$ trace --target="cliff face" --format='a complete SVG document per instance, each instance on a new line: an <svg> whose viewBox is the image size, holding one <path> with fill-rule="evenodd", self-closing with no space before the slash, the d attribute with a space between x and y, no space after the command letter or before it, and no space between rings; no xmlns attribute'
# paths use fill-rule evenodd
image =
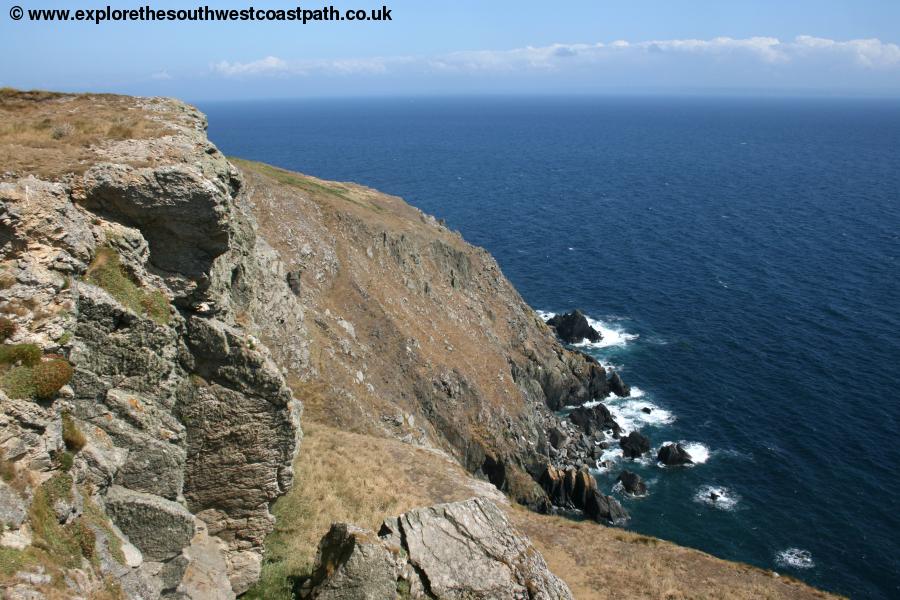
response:
<svg viewBox="0 0 900 600"><path fill-rule="evenodd" d="M36 349L38 360L4 360L0 441L4 462L4 497L27 515L6 533L13 572L35 573L34 581L18 583L48 592L65 579L71 594L91 595L102 589L121 589L128 597L232 597L254 583L260 569L263 540L273 525L268 506L292 484L292 461L300 444L300 407L264 346L240 325L229 290L236 264L248 269L273 266L253 258L257 243L253 219L239 205L240 175L205 138L205 119L191 107L172 101L133 99L127 109L164 124L165 136L104 142L81 172L51 183L30 175L8 174L0 185L0 201L3 284L0 299L11 334L7 347ZM39 386L42 366L66 360L74 370L67 384L51 397L39 397L16 382L24 377ZM64 97L47 100L73 120L108 101L105 97ZM39 502L52 491L50 502L70 507L50 516L39 514ZM268 288L289 295L287 284L278 278ZM53 544L62 544L71 556L61 561Z"/></svg>
<svg viewBox="0 0 900 600"><path fill-rule="evenodd" d="M546 430L561 426L552 410L608 394L604 368L584 355L567 350L503 276L495 260L485 250L471 246L433 218L397 199L357 185L328 182L250 162L234 161L246 180L243 193L257 218L262 236L277 253L305 318L272 311L266 297L251 303L249 313L275 356L299 378L319 385L304 403L315 418L340 427L391 436L447 451L469 470L533 506L546 505L546 497L527 473L538 474L549 458ZM309 343L298 344L299 335Z"/></svg>
<svg viewBox="0 0 900 600"><path fill-rule="evenodd" d="M598 363L564 349L504 277L492 257L402 201L358 186L332 183L238 160L239 171L205 138L205 118L191 107L172 100L13 93L4 95L2 109L18 126L0 133L7 169L0 184L4 284L0 296L12 332L6 344L37 351L37 359L26 365L14 357L2 364L4 415L1 443L11 484L27 496L62 478L75 506L95 503L113 548L123 544L134 552L89 570L94 587L111 577L131 594L191 594L196 581L229 581L215 589L224 596L245 591L260 572L262 542L273 525L268 506L292 484L292 461L299 446L299 397L321 421L345 428L392 437L447 452L470 472L536 508L549 509L549 498L536 482L551 452L544 432L561 427L552 409L606 395L606 375ZM50 364L74 371L47 396L15 384L24 378L33 386ZM40 545L34 523L20 522L20 552ZM55 567L49 557L18 557L46 570ZM79 509L58 519L63 530L83 515ZM64 424L78 442L63 439ZM53 161L42 163L41 143Z"/></svg>

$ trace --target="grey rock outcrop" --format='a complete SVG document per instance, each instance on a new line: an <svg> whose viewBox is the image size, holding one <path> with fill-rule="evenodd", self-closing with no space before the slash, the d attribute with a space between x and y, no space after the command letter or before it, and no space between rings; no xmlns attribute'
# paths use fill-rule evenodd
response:
<svg viewBox="0 0 900 600"><path fill-rule="evenodd" d="M54 184L31 176L0 183L1 303L14 318L16 337L9 342L34 344L46 355L63 356L75 370L70 382L49 402L40 404L0 394L0 450L22 486L34 487L66 470L74 483L71 492L52 507L68 522L81 517L83 501L99 507L91 526L100 560L96 572L73 574L69 579L114 580L127 597L231 598L252 586L260 572L263 540L274 524L268 507L293 484L292 462L299 448L301 405L293 397L266 346L240 317L251 302L282 306L283 298L294 298L277 257L257 236L255 223L241 191L241 175L205 138L205 119L197 110L170 99L122 99L123 109L141 112L164 125L165 136L110 142L95 147L96 162ZM30 543L28 523L19 523L16 496L3 497L4 519L17 526L3 541L8 545ZM120 283L104 284L90 274L112 256L121 266ZM62 434L63 414L84 440L70 449ZM20 495L27 508L33 492ZM76 585L72 595L91 595ZM302 309L290 314L302 321Z"/></svg>
<svg viewBox="0 0 900 600"><path fill-rule="evenodd" d="M573 598L568 587L550 571L541 555L526 538L513 529L504 513L488 500L476 498L468 501L418 509L385 521L378 535L343 524L335 524L320 544L316 573L306 587L305 597L332 600L386 600L401 597L447 600L565 600Z"/></svg>

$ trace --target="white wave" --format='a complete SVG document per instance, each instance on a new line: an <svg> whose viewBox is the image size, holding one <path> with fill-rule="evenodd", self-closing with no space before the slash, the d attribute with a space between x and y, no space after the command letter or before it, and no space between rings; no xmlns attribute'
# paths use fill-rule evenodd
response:
<svg viewBox="0 0 900 600"><path fill-rule="evenodd" d="M604 450L597 462L597 469L599 473L607 472L623 459L623 450L614 442L610 447Z"/></svg>
<svg viewBox="0 0 900 600"><path fill-rule="evenodd" d="M623 347L629 342L639 338L638 334L631 334L621 329L617 329L603 322L594 319L590 317L586 317L590 325L601 334L601 340L595 343L585 339L581 342L573 345L582 348L595 348L595 349L612 347L616 346Z"/></svg>
<svg viewBox="0 0 900 600"><path fill-rule="evenodd" d="M620 329L617 329L605 323L586 316L589 324L601 334L602 338L599 342L593 343L586 339L579 343L573 345L580 348L604 348L616 346L624 346L630 341L632 341L640 337L636 334L632 334ZM548 311L537 310L536 312L545 322L556 316L556 313Z"/></svg>
<svg viewBox="0 0 900 600"><path fill-rule="evenodd" d="M707 462L710 456L710 451L707 446L699 442L681 442L684 448L690 456L692 461L696 464L703 464Z"/></svg>
<svg viewBox="0 0 900 600"><path fill-rule="evenodd" d="M778 553L776 557L776 563L783 567L790 567L800 569L808 569L815 566L811 553L809 551L797 548L789 548Z"/></svg>
<svg viewBox="0 0 900 600"><path fill-rule="evenodd" d="M734 510L740 500L740 496L728 488L720 486L705 485L700 487L694 497L694 501L718 509L728 511Z"/></svg>
<svg viewBox="0 0 900 600"><path fill-rule="evenodd" d="M632 386L630 395L624 399L611 394L603 402L607 407L613 417L623 430L625 435L633 431L637 431L645 427L656 427L669 424L676 420L674 414L650 401L645 397L645 393L639 388ZM645 412L645 408L651 409L649 413Z"/></svg>

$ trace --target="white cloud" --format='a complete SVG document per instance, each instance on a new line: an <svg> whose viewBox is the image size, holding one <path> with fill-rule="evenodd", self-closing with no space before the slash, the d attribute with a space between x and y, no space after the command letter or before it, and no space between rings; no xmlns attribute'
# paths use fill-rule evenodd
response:
<svg viewBox="0 0 900 600"><path fill-rule="evenodd" d="M718 60L754 59L765 65L789 64L813 60L825 60L837 64L849 61L862 68L887 68L900 66L900 46L875 39L840 42L833 40L800 35L794 41L786 42L770 37L756 37L741 39L720 37L709 40L690 39L658 40L633 43L621 40L610 43L582 44L558 44L541 47L529 47L499 51L473 51L457 52L432 59L428 62L434 68L444 70L506 70L562 68L572 63L586 64L619 63L651 59L655 56L708 58Z"/></svg>
<svg viewBox="0 0 900 600"><path fill-rule="evenodd" d="M464 77L481 83L481 87L497 86L502 81L536 82L535 77L556 77L559 85L598 89L619 86L652 86L687 87L696 86L833 89L900 89L900 46L874 39L840 41L810 36L799 36L789 42L771 37L654 40L637 42L618 40L612 42L557 44L500 50L462 51L432 56L404 57L379 57L350 60L288 60L273 56L247 62L222 61L211 66L212 73L229 78L258 77L322 77L345 78L349 75L381 76L386 86L392 76L398 81L428 81L430 86L440 81L457 81Z"/></svg>
<svg viewBox="0 0 900 600"><path fill-rule="evenodd" d="M282 59L272 56L267 57L254 61L246 63L230 62L224 60L212 66L212 70L217 73L229 77L233 76L252 75L258 75L283 73L288 71L288 63Z"/></svg>
<svg viewBox="0 0 900 600"><path fill-rule="evenodd" d="M315 74L336 75L371 74L387 73L391 66L410 62L410 59L401 57L389 58L342 59L332 60L302 60L289 62L274 56L268 56L262 59L244 63L223 61L212 65L212 71L226 77L258 76L265 75L292 75L299 76Z"/></svg>
<svg viewBox="0 0 900 600"><path fill-rule="evenodd" d="M172 76L168 72L166 69L161 71L155 72L150 75L151 79L159 81L171 80Z"/></svg>

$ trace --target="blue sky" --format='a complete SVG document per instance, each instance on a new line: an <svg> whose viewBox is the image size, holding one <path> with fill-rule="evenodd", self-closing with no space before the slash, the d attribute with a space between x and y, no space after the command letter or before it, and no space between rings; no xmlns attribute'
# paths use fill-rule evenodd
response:
<svg viewBox="0 0 900 600"><path fill-rule="evenodd" d="M281 97L443 94L634 93L695 93L873 95L900 97L900 0L570 0L563 2L484 0L384 0L392 10L392 22L286 23L43 23L9 19L9 8L18 3L27 8L131 8L150 2L154 8L192 8L199 0L118 1L114 0L6 0L0 18L0 86L181 96L193 100ZM278 0L208 1L216 7L290 8L297 3ZM380 7L383 0L333 0L339 9ZM302 2L306 9L320 6Z"/></svg>

